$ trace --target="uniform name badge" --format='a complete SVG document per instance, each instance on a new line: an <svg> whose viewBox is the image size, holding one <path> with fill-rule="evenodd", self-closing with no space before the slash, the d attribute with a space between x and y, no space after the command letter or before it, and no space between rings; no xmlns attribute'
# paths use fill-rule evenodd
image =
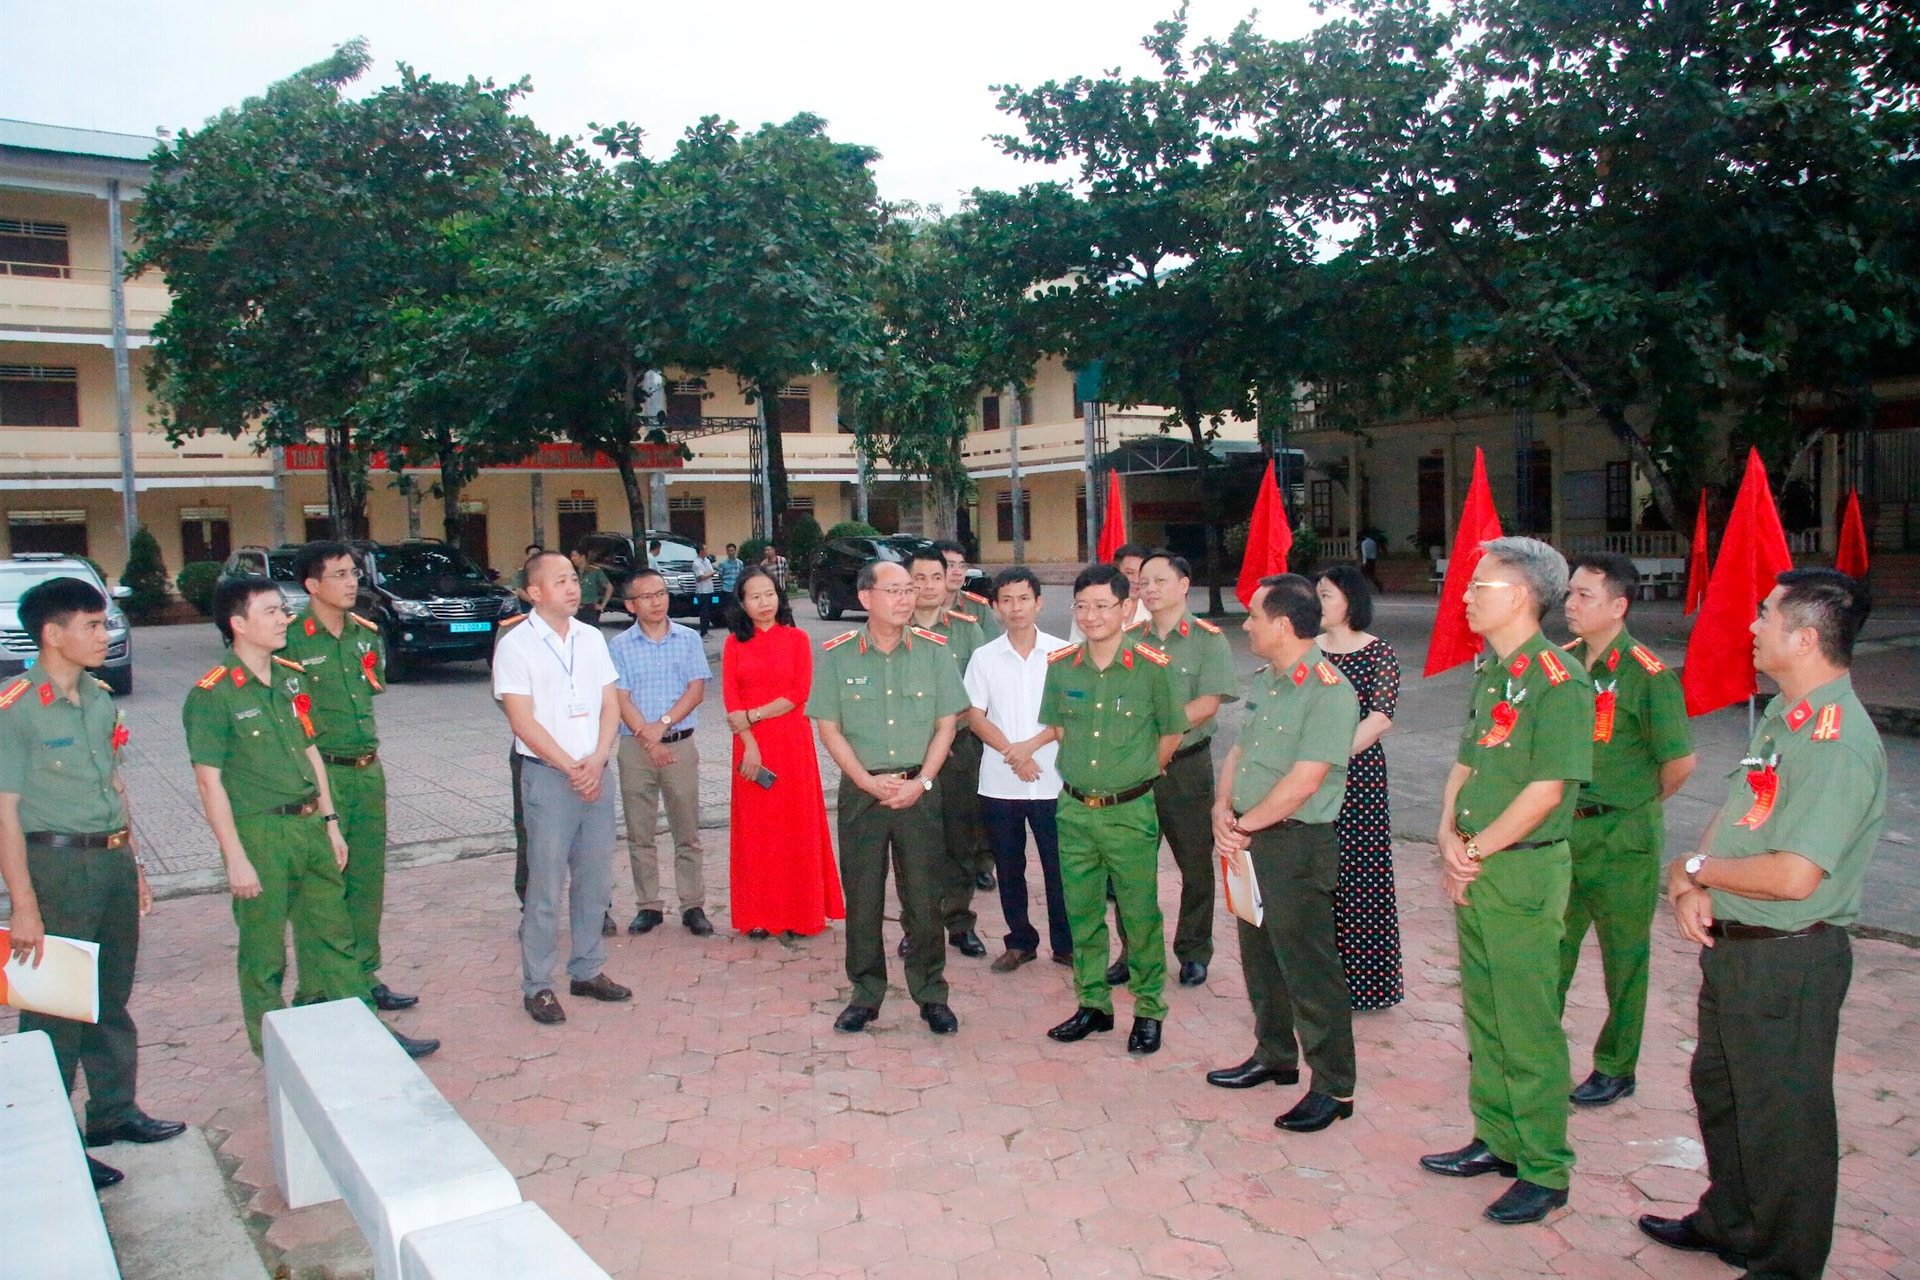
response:
<svg viewBox="0 0 1920 1280"><path fill-rule="evenodd" d="M584 702L576 701L567 703L567 713L570 718L584 718L590 714L590 705Z"/></svg>

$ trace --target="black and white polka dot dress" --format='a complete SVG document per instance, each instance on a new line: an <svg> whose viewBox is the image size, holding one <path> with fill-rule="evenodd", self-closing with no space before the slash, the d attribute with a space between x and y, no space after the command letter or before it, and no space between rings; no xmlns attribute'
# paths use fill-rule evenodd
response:
<svg viewBox="0 0 1920 1280"><path fill-rule="evenodd" d="M1404 994L1400 937L1391 849L1391 824L1386 764L1382 744L1376 742L1350 760L1344 802L1336 826L1340 840L1339 886L1335 899L1336 934L1354 1010L1384 1009L1400 1002ZM1376 639L1351 654L1326 654L1356 689L1362 718L1376 711L1394 716L1401 676L1396 655L1384 640Z"/></svg>

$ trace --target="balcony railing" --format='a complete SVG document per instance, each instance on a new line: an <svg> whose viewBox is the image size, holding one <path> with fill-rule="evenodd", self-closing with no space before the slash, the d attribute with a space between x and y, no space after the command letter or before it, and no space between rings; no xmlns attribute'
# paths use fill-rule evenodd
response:
<svg viewBox="0 0 1920 1280"><path fill-rule="evenodd" d="M12 327L58 331L106 331L111 328L110 271L96 269L8 263L6 272L0 272L0 328ZM128 329L135 334L144 334L168 311L170 296L163 284L144 278L126 282L125 291ZM59 275L36 274L14 268L40 266Z"/></svg>

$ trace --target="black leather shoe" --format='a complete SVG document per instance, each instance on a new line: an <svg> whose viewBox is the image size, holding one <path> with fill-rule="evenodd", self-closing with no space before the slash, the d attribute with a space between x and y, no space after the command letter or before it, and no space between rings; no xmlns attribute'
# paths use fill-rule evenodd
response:
<svg viewBox="0 0 1920 1280"><path fill-rule="evenodd" d="M748 930L747 935L750 939L757 940L766 940L771 936L768 930L761 928L756 928Z"/></svg>
<svg viewBox="0 0 1920 1280"><path fill-rule="evenodd" d="M1105 975L1107 983L1111 986L1119 986L1124 985L1129 981L1130 971L1128 963L1123 960L1113 962L1107 969Z"/></svg>
<svg viewBox="0 0 1920 1280"><path fill-rule="evenodd" d="M419 1004L419 997L412 995L405 995L394 992L385 984L373 986L372 995L377 1009L384 1012L396 1012L411 1008Z"/></svg>
<svg viewBox="0 0 1920 1280"><path fill-rule="evenodd" d="M1564 1189L1552 1189L1519 1178L1494 1202L1483 1211L1483 1215L1490 1220L1503 1225L1515 1225L1540 1222L1552 1211L1568 1204L1568 1191Z"/></svg>
<svg viewBox="0 0 1920 1280"><path fill-rule="evenodd" d="M389 1027L390 1032L403 1050L412 1059L420 1059L430 1056L442 1046L440 1040L433 1038L416 1038L410 1037L393 1028Z"/></svg>
<svg viewBox="0 0 1920 1280"><path fill-rule="evenodd" d="M1073 958L1070 954L1053 953L1052 960L1055 964L1067 967L1071 967L1073 963Z"/></svg>
<svg viewBox="0 0 1920 1280"><path fill-rule="evenodd" d="M974 958L983 957L987 952L987 948L975 930L970 929L949 935L949 942L963 955Z"/></svg>
<svg viewBox="0 0 1920 1280"><path fill-rule="evenodd" d="M119 1141L148 1144L166 1141L183 1133L187 1126L182 1122L157 1120L136 1109L127 1118L114 1126L98 1129L88 1129L84 1143L90 1147L104 1146Z"/></svg>
<svg viewBox="0 0 1920 1280"><path fill-rule="evenodd" d="M1476 1138L1466 1146L1451 1152L1423 1156L1418 1163L1428 1171L1450 1177L1472 1177L1495 1172L1505 1177L1517 1177L1517 1167L1512 1163L1493 1155L1482 1140Z"/></svg>
<svg viewBox="0 0 1920 1280"><path fill-rule="evenodd" d="M570 980L570 991L572 995L586 997L604 1002L621 1002L631 999L632 990L615 982L601 973L588 980Z"/></svg>
<svg viewBox="0 0 1920 1280"><path fill-rule="evenodd" d="M701 907L693 907L683 911L682 923L693 935L703 937L713 935L714 927Z"/></svg>
<svg viewBox="0 0 1920 1280"><path fill-rule="evenodd" d="M1260 1063L1256 1058L1250 1058L1238 1066L1210 1071L1204 1077L1210 1085L1231 1089L1253 1088L1268 1082L1284 1085L1298 1084L1299 1074L1297 1067L1291 1068L1270 1067Z"/></svg>
<svg viewBox="0 0 1920 1280"><path fill-rule="evenodd" d="M920 1014L935 1035L953 1035L959 1028L959 1021L949 1006L944 1003L925 1003L920 1006Z"/></svg>
<svg viewBox="0 0 1920 1280"><path fill-rule="evenodd" d="M910 942L908 937L903 935L896 947L896 953L898 957L905 958L910 954Z"/></svg>
<svg viewBox="0 0 1920 1280"><path fill-rule="evenodd" d="M878 1008L851 1004L842 1011L833 1024L836 1031L850 1033L863 1031L871 1022L877 1019L879 1012Z"/></svg>
<svg viewBox="0 0 1920 1280"><path fill-rule="evenodd" d="M976 889L980 891L991 891L997 887L997 882L994 872L990 870L984 870L976 874L974 881Z"/></svg>
<svg viewBox="0 0 1920 1280"><path fill-rule="evenodd" d="M97 1190L113 1186L124 1180L124 1173L89 1156L86 1160L93 1187Z"/></svg>
<svg viewBox="0 0 1920 1280"><path fill-rule="evenodd" d="M1205 983L1208 975L1208 966L1205 962L1188 961L1181 964L1178 973L1178 981L1181 986L1196 986Z"/></svg>
<svg viewBox="0 0 1920 1280"><path fill-rule="evenodd" d="M638 911L627 927L628 934L639 935L649 932L663 923L663 915L659 910L643 909Z"/></svg>
<svg viewBox="0 0 1920 1280"><path fill-rule="evenodd" d="M1295 1106L1275 1120L1275 1127L1292 1132L1307 1133L1320 1131L1330 1126L1334 1121L1351 1117L1355 1111L1352 1100L1341 1101L1321 1092L1309 1090Z"/></svg>
<svg viewBox="0 0 1920 1280"><path fill-rule="evenodd" d="M548 1025L557 1024L566 1021L566 1015L562 1006L551 989L543 989L532 995L523 997L523 1006L531 1018L537 1023Z"/></svg>
<svg viewBox="0 0 1920 1280"><path fill-rule="evenodd" d="M1746 1255L1726 1247L1702 1235L1695 1227L1691 1216L1675 1219L1643 1214L1638 1220L1639 1229L1650 1238L1670 1248L1687 1251L1712 1252L1726 1265L1744 1270L1748 1262Z"/></svg>
<svg viewBox="0 0 1920 1280"><path fill-rule="evenodd" d="M1047 1034L1050 1038L1063 1043L1077 1042L1096 1032L1110 1032L1114 1026L1114 1015L1110 1012L1082 1006L1071 1017L1050 1029Z"/></svg>
<svg viewBox="0 0 1920 1280"><path fill-rule="evenodd" d="M1162 1023L1159 1019L1136 1017L1128 1039L1127 1050L1130 1054L1143 1056L1157 1052L1161 1046Z"/></svg>
<svg viewBox="0 0 1920 1280"><path fill-rule="evenodd" d="M1571 1102L1577 1105L1591 1107L1608 1105L1635 1092L1636 1080L1635 1075L1610 1076L1596 1070L1578 1086L1573 1089L1569 1096Z"/></svg>

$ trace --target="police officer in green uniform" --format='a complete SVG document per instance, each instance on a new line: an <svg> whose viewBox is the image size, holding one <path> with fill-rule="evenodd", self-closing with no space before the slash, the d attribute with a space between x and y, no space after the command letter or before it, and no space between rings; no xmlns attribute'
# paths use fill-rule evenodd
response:
<svg viewBox="0 0 1920 1280"><path fill-rule="evenodd" d="M36 966L42 961L46 934L98 943L98 1021L88 1023L22 1010L18 1030L46 1032L68 1091L84 1065L88 1087L86 1142L91 1147L123 1140L151 1144L179 1135L185 1124L149 1118L136 1104L137 1033L127 1008L135 971L141 918L152 906L152 895L132 835L125 788L116 764L127 734L107 687L86 673L108 656L107 601L91 583L65 576L38 583L22 594L17 607L21 628L38 645L38 659L19 677L0 686L0 872L11 900L10 943L14 959ZM121 1182L122 1172L88 1157L95 1187Z"/></svg>
<svg viewBox="0 0 1920 1280"><path fill-rule="evenodd" d="M583 550L575 549L570 557L578 574L581 588L581 603L576 613L577 620L597 626L612 596L611 579L600 566L589 563Z"/></svg>
<svg viewBox="0 0 1920 1280"><path fill-rule="evenodd" d="M1350 748L1361 717L1353 688L1319 650L1320 602L1314 583L1294 574L1265 577L1250 603L1245 624L1255 654L1270 665L1254 678L1245 727L1223 766L1219 800L1211 808L1211 828L1220 849L1243 867L1250 861L1266 905L1260 926L1238 920L1242 965L1255 1015L1257 1046L1251 1059L1237 1067L1208 1073L1209 1084L1233 1088L1296 1082L1302 1055L1313 1072L1310 1090L1274 1124L1292 1132L1315 1132L1351 1115L1357 1073L1351 1003L1335 933L1334 900L1339 871L1339 841L1334 825L1343 804Z"/></svg>
<svg viewBox="0 0 1920 1280"><path fill-rule="evenodd" d="M983 643L1004 635L1004 629L995 613L992 600L964 588L969 566L966 549L955 540L938 540L933 545L941 554L947 567L948 608L970 616L978 623ZM990 889L993 885L987 884L980 887Z"/></svg>
<svg viewBox="0 0 1920 1280"><path fill-rule="evenodd" d="M1885 821L1888 770L1880 738L1853 689L1849 676L1854 640L1869 611L1865 590L1856 580L1829 568L1781 573L1752 627L1754 664L1780 687L1749 741L1747 755L1729 776L1728 798L1693 856L1668 866L1667 889L1681 934L1701 946L1697 1045L1690 1075L1706 1155L1709 1186L1692 1213L1678 1220L1644 1215L1640 1229L1669 1247L1710 1251L1749 1275L1810 1280L1822 1274L1831 1246L1836 1204L1839 1147L1833 1081L1839 1017L1853 971L1848 926L1858 918L1863 878L1875 854Z"/></svg>
<svg viewBox="0 0 1920 1280"><path fill-rule="evenodd" d="M906 964L909 991L934 1034L953 1034L960 1024L949 1006L940 913L940 868L945 859L937 779L947 758L957 716L968 704L944 636L908 625L916 594L906 569L894 562L872 561L861 568L856 586L869 625L825 641L816 660L807 713L815 722L822 742L843 773L838 796L838 835L847 913L846 969L852 988L850 1002L833 1024L838 1031L859 1032L877 1017L888 986L882 926L889 859L896 875L903 923L910 943Z"/></svg>
<svg viewBox="0 0 1920 1280"><path fill-rule="evenodd" d="M1074 612L1084 640L1051 654L1039 720L1061 744L1056 764L1064 785L1057 818L1063 894L1073 936L1073 963L1078 1009L1047 1034L1059 1042L1073 1042L1115 1026L1105 961L1110 951L1104 905L1109 882L1133 946L1129 983L1135 998L1135 1019L1128 1043L1129 1053L1148 1054L1159 1050L1164 1018L1165 940L1156 892L1160 827L1152 800L1153 787L1187 727L1166 677L1167 654L1121 633L1130 588L1124 575L1110 564L1084 569L1074 583Z"/></svg>
<svg viewBox="0 0 1920 1280"><path fill-rule="evenodd" d="M1596 691L1592 780L1580 790L1571 836L1572 878L1561 950L1559 995L1563 1007L1590 924L1598 935L1609 1013L1595 1046L1592 1072L1569 1096L1577 1106L1605 1106L1634 1091L1648 987L1651 921L1660 896L1660 865L1665 842L1663 802L1681 788L1696 767L1682 689L1674 672L1626 630L1625 619L1640 576L1630 557L1600 551L1573 558L1565 620L1576 638L1569 655L1587 669Z"/></svg>
<svg viewBox="0 0 1920 1280"><path fill-rule="evenodd" d="M1438 842L1444 862L1443 882L1455 908L1462 995L1471 1061L1472 1142L1459 1150L1421 1157L1422 1166L1438 1174L1465 1177L1494 1172L1517 1179L1485 1212L1503 1225L1538 1221L1565 1203L1574 1156L1567 1138L1568 1049L1560 1023L1558 967L1571 874L1568 840L1580 785L1591 777L1594 705L1588 674L1541 635L1540 619L1566 595L1567 568L1558 551L1532 538L1509 537L1489 540L1466 593L1466 623L1488 646L1487 663L1476 673L1469 717L1444 793Z"/></svg>

